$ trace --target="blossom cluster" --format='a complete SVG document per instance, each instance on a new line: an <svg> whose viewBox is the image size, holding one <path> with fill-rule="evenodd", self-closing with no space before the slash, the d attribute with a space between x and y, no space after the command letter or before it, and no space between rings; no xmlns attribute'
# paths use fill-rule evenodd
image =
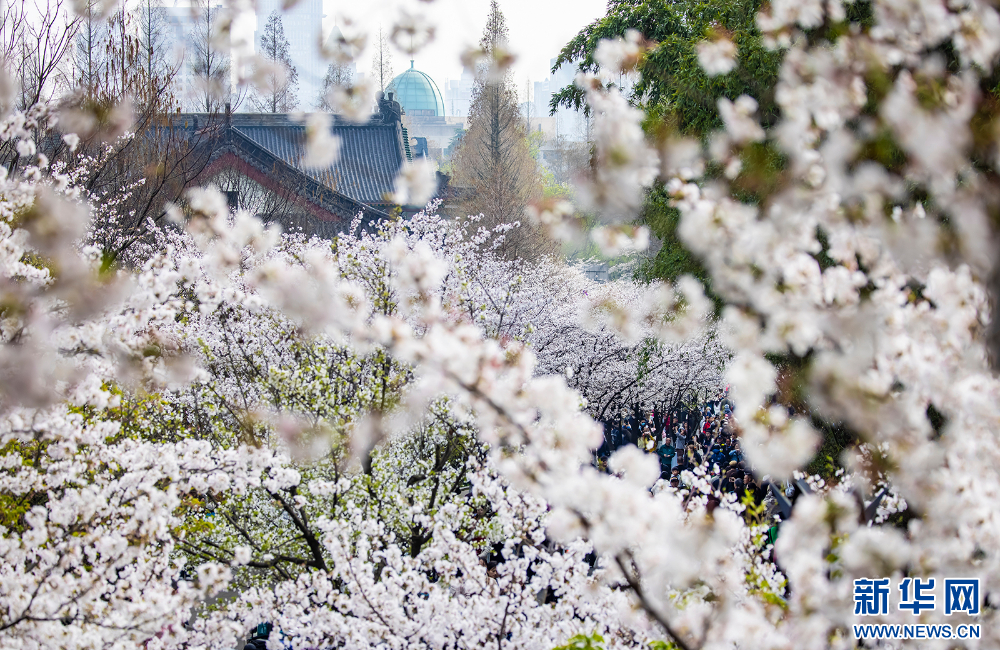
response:
<svg viewBox="0 0 1000 650"><path fill-rule="evenodd" d="M576 634L599 634L618 648L664 639L684 648L851 648L851 581L858 577L975 576L983 583L982 645L998 644L995 595L1000 576L996 426L1000 391L987 348L997 154L992 101L980 87L1000 51L1000 18L987 2L873 1L869 22L818 32L818 27L847 22L845 3L781 1L770 3L757 23L785 56L775 96L781 119L767 130L756 121L754 97L719 101L724 126L694 158L691 141L678 142L684 172L665 180L681 216L680 237L704 263L723 308L717 335L707 324L712 305L691 277L672 286L595 288L556 263L524 267L487 255L506 231L444 226L433 214L325 243L280 236L246 213L231 214L218 191L197 190L171 212L187 232L162 231L154 254L133 271L101 269L99 250L85 244L89 201L73 181L80 172L50 165L35 137L56 119L45 107L2 116L0 137L30 163L0 174L0 275L4 297L0 336L0 436L3 450L0 639L5 647L221 647L261 620L272 621L294 646L553 646ZM587 357L655 342L671 370L706 350L721 360L700 372L708 383L724 365L747 455L759 472L806 483L772 548L759 521L731 496L710 508L711 481L698 471L686 477L687 490L661 489L655 459L627 446L610 458L611 476L589 464L603 434L588 410L594 397L632 371L626 355L584 374ZM581 196L623 233L661 167L641 128L642 113L597 79L582 78L595 119L595 173ZM828 482L795 473L816 451L823 421L839 423L858 443L841 460L848 468ZM638 36L601 49L611 63L637 55ZM761 147L782 161L778 170L746 168ZM742 182L750 172L775 174L753 197ZM560 335L593 347L570 356ZM399 189L423 197L419 174ZM713 72L723 72L718 52L703 52ZM789 412L789 391L806 409ZM719 336L733 356L711 346Z"/></svg>

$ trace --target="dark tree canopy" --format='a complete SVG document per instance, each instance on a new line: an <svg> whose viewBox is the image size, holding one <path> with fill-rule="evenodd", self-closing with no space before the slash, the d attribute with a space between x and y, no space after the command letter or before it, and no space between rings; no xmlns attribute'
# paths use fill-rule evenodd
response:
<svg viewBox="0 0 1000 650"><path fill-rule="evenodd" d="M610 0L606 16L587 26L563 48L554 65L553 71L563 65L576 65L580 71L595 72L598 66L593 57L600 39L622 37L630 29L635 29L657 44L640 62L641 77L630 92L632 101L665 117L669 115L684 134L701 135L722 125L715 106L719 97L734 99L744 93L753 97L760 103L760 113L765 127L772 122L776 114L773 95L782 53L765 49L755 22L757 13L763 4L761 0L712 1L678 0L671 2L667 0ZM738 48L739 64L731 73L712 78L705 74L698 62L695 45L716 30L727 32ZM584 108L583 92L570 85L552 97L551 110L561 105L577 108Z"/></svg>
<svg viewBox="0 0 1000 650"><path fill-rule="evenodd" d="M646 130L655 137L672 131L700 138L723 125L716 108L719 97L734 99L745 94L754 97L760 105L759 115L764 126L773 124L777 111L774 102L774 91L782 56L780 52L766 49L756 25L756 17L763 0L702 1L696 0L609 0L606 15L586 27L563 48L553 67L553 71L564 65L575 65L580 72L596 72L599 67L594 57L599 41L624 36L629 29L636 29L656 45L640 60L639 69L641 75L627 91L629 100L647 112ZM679 215L670 205L663 187L659 184L650 191L640 217L663 244L655 258L645 265L641 274L648 279L673 280L684 274L694 275L707 284L707 274L697 258L684 248L676 232ZM696 45L716 32L726 33L738 47L738 65L731 73L713 77L708 76L697 61ZM550 107L553 112L561 105L577 109L586 109L583 91L573 86L568 86L552 96Z"/></svg>

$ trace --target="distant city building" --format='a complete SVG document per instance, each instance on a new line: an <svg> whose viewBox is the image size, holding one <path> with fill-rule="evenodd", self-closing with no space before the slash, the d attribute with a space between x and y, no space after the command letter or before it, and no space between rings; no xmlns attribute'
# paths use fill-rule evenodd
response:
<svg viewBox="0 0 1000 650"><path fill-rule="evenodd" d="M576 70L575 66L563 64L548 80L534 82L533 115L541 118L549 116L552 96L564 87L572 85L575 81ZM566 138L572 141L585 141L587 137L587 121L582 112L560 106L553 117L555 134ZM550 62L550 67L556 64L553 58ZM548 132L548 127L543 129Z"/></svg>
<svg viewBox="0 0 1000 650"><path fill-rule="evenodd" d="M442 162L445 156L445 152L458 132L464 127L465 118L449 116L445 101L437 84L429 75L416 69L412 60L410 68L394 78L386 88L386 95L401 104L403 111L403 123L407 130L409 145L414 157L428 157Z"/></svg>
<svg viewBox="0 0 1000 650"><path fill-rule="evenodd" d="M262 34L269 15L276 10L280 13L285 36L290 42L289 54L298 74L298 108L305 110L313 109L317 106L328 64L320 54L319 48L322 37L323 9L323 0L301 0L290 9L282 11L282 0L258 0L256 13L257 25L254 37L255 51L259 52Z"/></svg>
<svg viewBox="0 0 1000 650"><path fill-rule="evenodd" d="M542 81L534 82L533 87L533 112L537 115L549 115L549 102L553 93L553 83L548 79Z"/></svg>
<svg viewBox="0 0 1000 650"><path fill-rule="evenodd" d="M181 106L192 107L197 101L197 86L191 64L191 54L195 41L195 31L198 25L198 8L188 3L179 4L175 1L173 6L162 6L165 21L168 27L168 45L173 53L172 59L178 69L173 81L174 94ZM213 9L221 8L222 4L214 4Z"/></svg>
<svg viewBox="0 0 1000 650"><path fill-rule="evenodd" d="M170 61L176 68L176 74L172 82L172 89L179 106L186 110L204 110L205 85L203 80L199 80L193 71L197 51L196 46L202 38L198 31L204 28L203 12L207 8L189 0L173 0L172 6L160 5L167 26L166 45L171 50ZM226 5L224 1L210 0L206 7L214 14L223 11ZM213 44L219 53L230 58L232 53L230 48ZM225 102L224 98L220 98L220 102Z"/></svg>
<svg viewBox="0 0 1000 650"><path fill-rule="evenodd" d="M548 79L533 83L533 101L529 106L522 104L521 110L530 121L531 131L541 130L549 139L561 135L573 141L584 141L587 137L587 122L583 113L563 107L559 109L553 117L549 115L550 110L549 105L552 95L564 87L574 83L576 73L575 66L563 65ZM459 80L448 80L445 85L444 97L447 115L457 117L468 118L475 84L475 75L466 69ZM555 65L555 59L551 59L550 66Z"/></svg>
<svg viewBox="0 0 1000 650"><path fill-rule="evenodd" d="M475 83L475 75L468 70L464 70L460 79L456 80L447 80L445 88L445 104L447 115L457 117L468 117L471 104L472 95Z"/></svg>

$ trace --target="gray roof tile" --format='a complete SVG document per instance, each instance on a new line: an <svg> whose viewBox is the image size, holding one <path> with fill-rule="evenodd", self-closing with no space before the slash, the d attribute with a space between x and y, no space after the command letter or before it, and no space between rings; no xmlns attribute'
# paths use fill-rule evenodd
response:
<svg viewBox="0 0 1000 650"><path fill-rule="evenodd" d="M233 129L282 160L322 183L351 198L364 203L382 203L386 194L392 192L394 179L403 161L402 143L395 124L356 124L335 123L331 131L341 139L340 159L332 166L324 169L304 168L302 164L305 142L305 127L275 115L263 116L236 114L232 125Z"/></svg>

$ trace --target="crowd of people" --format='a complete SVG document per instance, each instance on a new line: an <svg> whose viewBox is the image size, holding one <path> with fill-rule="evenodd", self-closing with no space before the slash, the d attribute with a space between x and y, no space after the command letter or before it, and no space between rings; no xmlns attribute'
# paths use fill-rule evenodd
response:
<svg viewBox="0 0 1000 650"><path fill-rule="evenodd" d="M685 488L683 471L702 467L711 478L714 493L710 497L710 509L718 504L719 495L734 493L741 499L748 493L756 503L763 503L768 494L768 484L756 479L740 447L732 405L725 392L701 404L647 412L635 410L628 416L604 422L605 440L595 453L595 462L598 468L608 472L607 461L614 452L623 446L632 444L644 451L658 456L661 470L661 480L676 490Z"/></svg>

